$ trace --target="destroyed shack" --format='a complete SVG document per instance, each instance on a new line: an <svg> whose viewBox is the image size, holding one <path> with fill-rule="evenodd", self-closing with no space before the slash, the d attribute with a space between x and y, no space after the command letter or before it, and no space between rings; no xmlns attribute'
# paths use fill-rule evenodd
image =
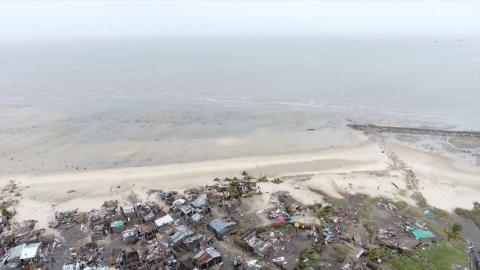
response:
<svg viewBox="0 0 480 270"><path fill-rule="evenodd" d="M105 201L103 204L104 209L106 216L113 216L117 214L117 201Z"/></svg>
<svg viewBox="0 0 480 270"><path fill-rule="evenodd" d="M155 236L156 228L155 224L154 224L149 223L139 224L138 229L139 237L145 240L150 240L154 238Z"/></svg>
<svg viewBox="0 0 480 270"><path fill-rule="evenodd" d="M140 269L142 264L138 253L137 250L119 250L117 249L112 251L112 258L115 260L110 263L118 269Z"/></svg>
<svg viewBox="0 0 480 270"><path fill-rule="evenodd" d="M175 269L176 262L175 258L169 249L155 249L147 254L144 261L148 269Z"/></svg>
<svg viewBox="0 0 480 270"><path fill-rule="evenodd" d="M131 228L133 229L128 229L123 231L122 234L122 241L128 243L135 243L138 239L138 229L136 228Z"/></svg>
<svg viewBox="0 0 480 270"><path fill-rule="evenodd" d="M261 239L257 237L255 232L251 233L251 234L244 238L244 240L249 248L251 252L253 252L259 256L264 257L272 248L272 244L264 241Z"/></svg>

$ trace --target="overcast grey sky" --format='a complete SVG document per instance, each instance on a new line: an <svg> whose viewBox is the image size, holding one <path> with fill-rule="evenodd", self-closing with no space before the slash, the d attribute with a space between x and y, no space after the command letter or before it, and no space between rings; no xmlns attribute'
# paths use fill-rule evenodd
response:
<svg viewBox="0 0 480 270"><path fill-rule="evenodd" d="M55 39L91 37L181 36L230 35L319 35L325 34L348 35L401 35L405 34L418 35L478 36L480 29L480 1L339 1L335 2L323 1L308 2L304 1L268 1L264 2L202 1L189 2L185 1L62 1L0 1L0 37L1 41L22 40Z"/></svg>

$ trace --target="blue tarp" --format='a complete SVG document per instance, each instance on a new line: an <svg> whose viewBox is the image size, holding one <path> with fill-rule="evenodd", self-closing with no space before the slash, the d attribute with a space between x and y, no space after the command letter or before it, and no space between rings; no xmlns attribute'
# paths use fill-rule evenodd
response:
<svg viewBox="0 0 480 270"><path fill-rule="evenodd" d="M428 230L414 230L412 232L416 239L420 239L435 238L435 234L432 231Z"/></svg>

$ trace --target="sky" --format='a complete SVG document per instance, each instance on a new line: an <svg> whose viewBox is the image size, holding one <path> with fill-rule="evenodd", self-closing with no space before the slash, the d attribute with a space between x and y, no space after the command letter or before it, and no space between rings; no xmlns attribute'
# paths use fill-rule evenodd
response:
<svg viewBox="0 0 480 270"><path fill-rule="evenodd" d="M315 36L327 34L344 35L443 35L459 37L480 35L480 1L337 1L199 1L56 1L14 1L0 0L0 41L37 40L115 37L211 36Z"/></svg>

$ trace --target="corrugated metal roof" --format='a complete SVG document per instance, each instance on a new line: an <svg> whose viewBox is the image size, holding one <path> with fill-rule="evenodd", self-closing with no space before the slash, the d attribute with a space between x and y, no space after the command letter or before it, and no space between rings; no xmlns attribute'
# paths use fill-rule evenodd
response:
<svg viewBox="0 0 480 270"><path fill-rule="evenodd" d="M221 219L217 218L215 219L214 219L209 222L209 226L218 233L220 233L224 231L227 228L231 226L236 225L236 223L232 221L225 221Z"/></svg>
<svg viewBox="0 0 480 270"><path fill-rule="evenodd" d="M197 266L199 264L201 265L207 263L211 260L218 257L221 257L221 255L216 249L212 247L209 247L205 249L200 251L196 254L195 253L194 257L197 262Z"/></svg>
<svg viewBox="0 0 480 270"><path fill-rule="evenodd" d="M27 244L22 250L20 257L20 259L24 260L25 259L29 259L33 258L37 256L38 250L41 244L40 241L39 243Z"/></svg>
<svg viewBox="0 0 480 270"><path fill-rule="evenodd" d="M170 235L171 243L174 244L175 244L179 242L192 235L193 235L193 231L191 231L188 227L184 225L180 225L175 228L176 233L171 236Z"/></svg>
<svg viewBox="0 0 480 270"><path fill-rule="evenodd" d="M205 194L201 194L191 203L194 207L198 208L206 205L207 203L207 195Z"/></svg>
<svg viewBox="0 0 480 270"><path fill-rule="evenodd" d="M156 223L157 227L161 227L163 226L174 222L174 220L170 215L166 215L162 217L156 220L155 221L155 225Z"/></svg>
<svg viewBox="0 0 480 270"><path fill-rule="evenodd" d="M128 238L137 234L138 230L135 228L131 228L133 229L129 229L124 231L123 232L122 234L123 238Z"/></svg>
<svg viewBox="0 0 480 270"><path fill-rule="evenodd" d="M134 213L135 211L134 206L130 205L126 205L128 206L123 206L122 209L123 213L126 214Z"/></svg>
<svg viewBox="0 0 480 270"><path fill-rule="evenodd" d="M203 217L204 216L199 213L194 213L196 214L192 215L191 219L196 222L200 221Z"/></svg>
<svg viewBox="0 0 480 270"><path fill-rule="evenodd" d="M179 207L180 211L184 214L187 215L195 209L190 205L183 205Z"/></svg>
<svg viewBox="0 0 480 270"><path fill-rule="evenodd" d="M10 249L9 249L7 254L9 259L20 257L21 254L23 249L26 245L27 244L22 244L17 246L16 246Z"/></svg>
<svg viewBox="0 0 480 270"><path fill-rule="evenodd" d="M205 235L198 234L187 238L183 241L185 244L189 244L197 241L205 237L203 236Z"/></svg>
<svg viewBox="0 0 480 270"><path fill-rule="evenodd" d="M186 201L184 199L180 198L176 200L172 203L172 207L183 205Z"/></svg>
<svg viewBox="0 0 480 270"><path fill-rule="evenodd" d="M221 255L216 249L212 247L208 247L206 250L206 251L212 258L221 257Z"/></svg>
<svg viewBox="0 0 480 270"><path fill-rule="evenodd" d="M211 260L212 258L205 250L201 250L203 251L198 252L194 257L197 262L197 264L204 264Z"/></svg>

